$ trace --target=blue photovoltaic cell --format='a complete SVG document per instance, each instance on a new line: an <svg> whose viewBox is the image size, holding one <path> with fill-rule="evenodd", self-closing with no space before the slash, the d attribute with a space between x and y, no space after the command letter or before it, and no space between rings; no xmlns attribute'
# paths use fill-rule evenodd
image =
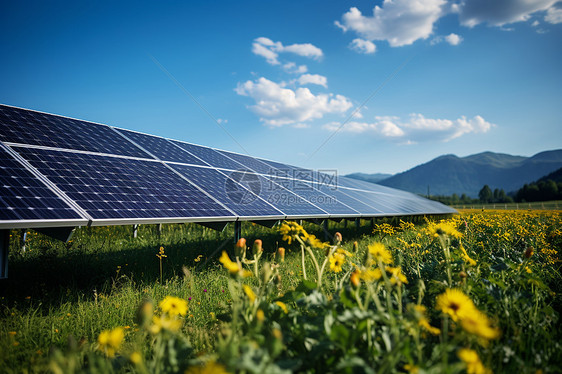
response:
<svg viewBox="0 0 562 374"><path fill-rule="evenodd" d="M97 152L143 158L151 158L140 149L124 139L108 126L53 115L0 105L0 140L6 142L37 145L60 148Z"/></svg>
<svg viewBox="0 0 562 374"><path fill-rule="evenodd" d="M208 163L208 164L217 168L222 168L232 170L247 170L247 168L243 165L233 160L210 148L200 146L178 141L172 140L173 143L179 146L193 155L203 160Z"/></svg>
<svg viewBox="0 0 562 374"><path fill-rule="evenodd" d="M273 182L286 188L293 192L302 198L303 200L313 204L325 211L331 215L344 215L359 214L357 211L339 202L337 197L333 195L328 195L314 188L313 183L289 178L281 178L269 177Z"/></svg>
<svg viewBox="0 0 562 374"><path fill-rule="evenodd" d="M259 179L255 176L254 180L259 182L255 184L247 183L244 187L240 183L241 181L235 180L237 176L243 177L243 174L237 174L233 178L229 177L229 172L220 172L215 169L183 165L171 164L170 166L203 189L223 204L240 216L250 217L263 216L283 216L284 214L261 199L251 191L260 194L260 189Z"/></svg>
<svg viewBox="0 0 562 374"><path fill-rule="evenodd" d="M259 186L260 191L259 196L289 216L325 215L328 213L306 201L301 197L294 194L280 185L265 177L260 174L256 174L251 172L234 172L230 174L233 179L241 181L245 183L252 183Z"/></svg>
<svg viewBox="0 0 562 374"><path fill-rule="evenodd" d="M233 216L233 214L199 190L170 170L160 162L156 162L60 151L15 147L14 149L86 211L95 219L171 218Z"/></svg>
<svg viewBox="0 0 562 374"><path fill-rule="evenodd" d="M260 161L256 158L244 155L234 153L225 151L217 150L222 154L236 161L242 165L246 168L252 171L263 174L279 176L280 175L280 171L272 166Z"/></svg>
<svg viewBox="0 0 562 374"><path fill-rule="evenodd" d="M324 185L316 185L315 187L327 195L332 197L336 199L340 202L356 210L362 215L379 215L384 212L380 210L375 208L368 204L350 196L344 193L345 190L336 187Z"/></svg>
<svg viewBox="0 0 562 374"><path fill-rule="evenodd" d="M196 157L175 145L171 142L163 138L120 129L115 129L130 139L161 160L166 161L178 162L182 163L207 166L207 164Z"/></svg>
<svg viewBox="0 0 562 374"><path fill-rule="evenodd" d="M309 181L313 181L313 170L301 168L290 165L268 160L262 159L257 159L260 161L276 169L277 174L275 176L279 176L301 180Z"/></svg>
<svg viewBox="0 0 562 374"><path fill-rule="evenodd" d="M9 154L4 149L0 148L0 220L34 220L73 219L81 219L82 217L70 207L59 197Z"/></svg>
<svg viewBox="0 0 562 374"><path fill-rule="evenodd" d="M361 201L380 211L380 214L391 214L393 215L403 213L408 213L394 206L390 206L382 201L380 194L363 191L343 188L338 188L339 191L343 193Z"/></svg>

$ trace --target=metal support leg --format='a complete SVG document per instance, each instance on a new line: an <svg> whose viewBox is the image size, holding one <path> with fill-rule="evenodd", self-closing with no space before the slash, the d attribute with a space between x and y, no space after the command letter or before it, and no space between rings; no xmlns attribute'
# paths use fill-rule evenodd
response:
<svg viewBox="0 0 562 374"><path fill-rule="evenodd" d="M26 247L27 233L27 229L22 229L21 232L22 236L21 237L21 249L22 253L25 253L26 251Z"/></svg>
<svg viewBox="0 0 562 374"><path fill-rule="evenodd" d="M324 240L327 241L329 240L328 224L328 220L324 220L322 224L323 231L324 235Z"/></svg>
<svg viewBox="0 0 562 374"><path fill-rule="evenodd" d="M8 256L10 240L10 230L6 229L0 231L0 279L6 279L8 276Z"/></svg>
<svg viewBox="0 0 562 374"><path fill-rule="evenodd" d="M241 228L241 221L235 221L234 224L234 239L235 243L242 237Z"/></svg>
<svg viewBox="0 0 562 374"><path fill-rule="evenodd" d="M138 234L138 230L139 226L140 225L137 224L133 225L133 238L137 238Z"/></svg>
<svg viewBox="0 0 562 374"><path fill-rule="evenodd" d="M355 221L355 225L357 230L359 230L360 226L360 218L356 218Z"/></svg>

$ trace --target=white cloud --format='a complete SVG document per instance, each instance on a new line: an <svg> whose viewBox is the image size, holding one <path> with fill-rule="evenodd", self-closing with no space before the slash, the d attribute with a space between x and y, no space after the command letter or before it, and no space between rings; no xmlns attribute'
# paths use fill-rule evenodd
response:
<svg viewBox="0 0 562 374"><path fill-rule="evenodd" d="M321 75L315 74L304 74L299 77L298 82L300 85L313 84L322 86L326 88L327 88L327 78Z"/></svg>
<svg viewBox="0 0 562 374"><path fill-rule="evenodd" d="M301 74L305 73L309 70L308 69L306 65L301 65L297 66L294 62L289 62L285 64L284 63L283 67L286 72L294 74Z"/></svg>
<svg viewBox="0 0 562 374"><path fill-rule="evenodd" d="M275 42L270 39L263 37L259 37L254 40L252 47L252 52L255 54L266 58L267 62L273 65L281 64L278 59L280 53L292 53L301 56L314 59L319 59L324 55L321 49L309 43L299 44L294 44L285 46L280 42Z"/></svg>
<svg viewBox="0 0 562 374"><path fill-rule="evenodd" d="M356 38L350 43L349 48L359 53L367 54L371 54L375 53L376 49L376 45L370 41L358 38Z"/></svg>
<svg viewBox="0 0 562 374"><path fill-rule="evenodd" d="M544 19L548 22L552 24L555 24L562 23L562 4L559 3L559 7L554 6L548 9L547 13Z"/></svg>
<svg viewBox="0 0 562 374"><path fill-rule="evenodd" d="M558 0L496 0L492 1L486 0L464 0L459 7L459 15L462 26L473 27L481 23L486 23L492 26L499 26L528 20L533 13L540 11L544 11L552 7Z"/></svg>
<svg viewBox="0 0 562 374"><path fill-rule="evenodd" d="M252 48L252 52L255 54L263 57L266 58L267 62L272 65L276 65L280 64L278 60L278 54L266 46L268 44L263 44L257 41L260 39L264 39L269 42L269 39L263 38L259 38L253 43Z"/></svg>
<svg viewBox="0 0 562 374"><path fill-rule="evenodd" d="M451 45L455 46L459 44L463 41L463 38L460 36L454 33L448 34L450 35L445 36L445 40Z"/></svg>
<svg viewBox="0 0 562 374"><path fill-rule="evenodd" d="M342 114L352 107L351 101L344 96L331 94L321 94L315 95L307 88L301 87L294 90L284 87L263 77L253 81L247 81L244 83L239 83L235 91L240 95L251 97L256 104L248 107L259 116L261 121L268 125L273 127L291 124L296 124L321 118L327 114Z"/></svg>
<svg viewBox="0 0 562 374"><path fill-rule="evenodd" d="M537 20L535 20L532 24L533 27L536 27L540 25L540 22Z"/></svg>
<svg viewBox="0 0 562 374"><path fill-rule="evenodd" d="M342 23L337 22L336 25L345 31L352 30L367 40L386 40L390 45L394 47L412 44L419 39L427 39L433 32L433 24L443 15L446 0L419 0L415 1L407 0L384 0L382 7L375 6L373 10L373 16L364 16L357 8L353 7L346 13L342 17Z"/></svg>
<svg viewBox="0 0 562 374"><path fill-rule="evenodd" d="M372 133L387 138L391 138L405 140L407 144L411 144L425 140L440 140L446 142L469 133L484 133L489 131L494 125L486 121L478 115L468 120L464 115L455 120L427 118L421 114L412 113L406 121L402 121L399 117L391 116L376 116L374 122L349 122L342 127L341 131L358 134L367 133ZM342 125L338 123L329 123L323 127L331 131L336 131Z"/></svg>

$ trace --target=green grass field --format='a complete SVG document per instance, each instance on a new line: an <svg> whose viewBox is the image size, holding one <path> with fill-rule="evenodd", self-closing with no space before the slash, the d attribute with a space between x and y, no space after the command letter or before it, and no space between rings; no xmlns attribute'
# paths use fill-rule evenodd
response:
<svg viewBox="0 0 562 374"><path fill-rule="evenodd" d="M24 252L21 246L21 231L14 230L11 237L9 279L2 282L0 301L0 372L92 372L245 372L249 373L330 372L470 372L558 372L562 364L562 349L560 252L562 248L562 215L558 212L465 212L444 222L414 225L394 221L378 222L373 229L366 221L359 230L353 225L330 223L329 232L341 232L344 241L326 246L309 234L324 239L320 226L305 223L304 228L284 226L284 233L247 223L242 227L249 249L236 260L232 227L221 233L193 224L163 226L161 234L154 225L140 226L138 238L133 239L131 227L80 228L69 243L61 243L30 231ZM250 247L256 238L263 241L263 253ZM288 248L285 260L281 262L278 247ZM158 255L161 245L164 249L161 274ZM224 249L230 259L218 261Z"/></svg>

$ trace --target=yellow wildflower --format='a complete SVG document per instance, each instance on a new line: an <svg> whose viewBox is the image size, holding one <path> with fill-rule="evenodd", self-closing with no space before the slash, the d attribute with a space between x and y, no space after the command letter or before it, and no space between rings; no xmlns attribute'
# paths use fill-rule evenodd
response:
<svg viewBox="0 0 562 374"><path fill-rule="evenodd" d="M98 349L103 352L109 357L114 357L116 352L119 348L124 338L124 331L120 326L110 331L106 330L102 331L98 337Z"/></svg>
<svg viewBox="0 0 562 374"><path fill-rule="evenodd" d="M476 309L472 300L459 289L447 289L445 292L437 297L436 308L446 314L447 314L455 321L462 319L471 313L473 313Z"/></svg>
<svg viewBox="0 0 562 374"><path fill-rule="evenodd" d="M396 284L408 283L407 279L402 272L400 267L392 267L388 266L387 268L386 266L386 271L390 276L389 281L390 279L391 284L395 285Z"/></svg>
<svg viewBox="0 0 562 374"><path fill-rule="evenodd" d="M476 351L469 349L460 349L457 354L460 359L464 362L466 366L467 374L491 374L491 370L487 369L482 363Z"/></svg>
<svg viewBox="0 0 562 374"><path fill-rule="evenodd" d="M241 269L240 265L236 262L231 261L226 251L223 251L221 257L219 258L219 262L221 262L226 269L233 275L239 273Z"/></svg>
<svg viewBox="0 0 562 374"><path fill-rule="evenodd" d="M419 373L419 368L417 366L409 364L405 364L407 365L404 365L404 368L407 372L411 374L415 374Z"/></svg>
<svg viewBox="0 0 562 374"><path fill-rule="evenodd" d="M368 247L369 253L377 260L379 260L384 263L387 264L391 264L392 262L392 257L391 253L387 250L384 244L380 243L369 244Z"/></svg>
<svg viewBox="0 0 562 374"><path fill-rule="evenodd" d="M478 263L471 258L470 258L464 247L460 244L459 248L461 251L461 256L465 262L467 262L469 265L474 266Z"/></svg>
<svg viewBox="0 0 562 374"><path fill-rule="evenodd" d="M366 282L371 282L379 280L382 276L382 271L378 268L374 268L376 269L370 269L360 272L359 277L360 275L360 279L364 280Z"/></svg>
<svg viewBox="0 0 562 374"><path fill-rule="evenodd" d="M263 310L262 309L258 309L256 313L256 317L259 322L263 322L265 319L265 315Z"/></svg>
<svg viewBox="0 0 562 374"><path fill-rule="evenodd" d="M330 264L330 268L332 271L337 273L342 271L342 266L345 262L345 257L343 254L339 253L335 252L337 253L332 254L329 259Z"/></svg>
<svg viewBox="0 0 562 374"><path fill-rule="evenodd" d="M463 235L451 224L443 221L437 224L431 224L428 228L429 234L432 236L437 237L441 235L445 235L460 239Z"/></svg>
<svg viewBox="0 0 562 374"><path fill-rule="evenodd" d="M170 318L165 315L158 317L154 316L152 320L153 324L150 328L150 332L157 335L160 331L165 330L173 332L177 332L181 327L182 323L180 319L174 318Z"/></svg>
<svg viewBox="0 0 562 374"><path fill-rule="evenodd" d="M243 289L251 304L253 304L256 299L256 296L254 292L251 287L247 285L243 285Z"/></svg>
<svg viewBox="0 0 562 374"><path fill-rule="evenodd" d="M164 313L166 313L172 317L179 315L184 316L187 314L188 306L187 301L183 299L175 297L170 296L166 296L159 304L160 307Z"/></svg>
<svg viewBox="0 0 562 374"><path fill-rule="evenodd" d="M139 352L135 351L129 356L129 360L134 364L137 365L141 363L142 361L142 356Z"/></svg>
<svg viewBox="0 0 562 374"><path fill-rule="evenodd" d="M280 301L276 301L275 304L279 306L283 311L286 315L288 313L288 309L285 303L284 303Z"/></svg>
<svg viewBox="0 0 562 374"><path fill-rule="evenodd" d="M186 370L184 374L228 374L228 372L224 366L213 361L209 361L203 366L193 366Z"/></svg>
<svg viewBox="0 0 562 374"><path fill-rule="evenodd" d="M478 310L476 310L471 313L463 317L461 321L461 324L464 330L470 333L478 336L484 339L489 340L495 339L499 337L500 333L499 329L491 327L490 321L486 315Z"/></svg>

